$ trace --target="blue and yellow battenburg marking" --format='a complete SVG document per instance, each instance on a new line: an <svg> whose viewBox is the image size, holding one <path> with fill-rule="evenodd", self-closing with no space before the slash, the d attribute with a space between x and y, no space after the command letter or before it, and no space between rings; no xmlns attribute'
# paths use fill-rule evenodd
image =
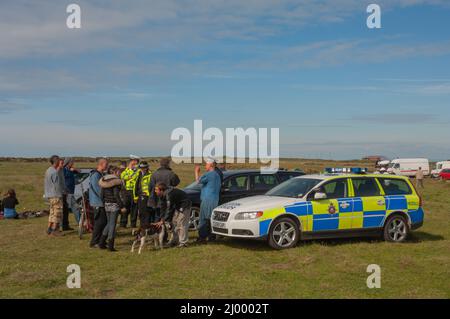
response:
<svg viewBox="0 0 450 319"><path fill-rule="evenodd" d="M286 213L297 216L301 223L301 227L303 232L353 229L382 227L387 216L394 212L402 211L408 214L412 224L423 221L424 215L422 208L419 205L416 195L393 195L389 196L357 197L301 202L286 206L265 210L260 222L260 236L267 235L272 220L277 217Z"/></svg>

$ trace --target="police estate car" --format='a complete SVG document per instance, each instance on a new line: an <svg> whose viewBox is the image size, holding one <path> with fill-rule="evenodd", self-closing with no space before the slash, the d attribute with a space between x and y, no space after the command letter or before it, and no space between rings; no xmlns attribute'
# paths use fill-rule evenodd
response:
<svg viewBox="0 0 450 319"><path fill-rule="evenodd" d="M269 191L264 195L249 197L223 204L214 210L211 219L213 233L224 236L247 238L267 238L269 245L276 249L289 248L295 246L299 239L327 238L381 234L386 241L401 242L407 238L409 231L422 226L424 215L421 199L408 178L399 176L369 175L345 174L347 175L306 175L290 179Z"/></svg>

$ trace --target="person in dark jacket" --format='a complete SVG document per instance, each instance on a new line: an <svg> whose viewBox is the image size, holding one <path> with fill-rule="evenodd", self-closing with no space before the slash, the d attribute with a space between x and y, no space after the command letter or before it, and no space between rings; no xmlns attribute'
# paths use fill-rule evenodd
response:
<svg viewBox="0 0 450 319"><path fill-rule="evenodd" d="M19 203L16 196L14 189L9 189L0 203L1 203L0 211L3 211L5 220L6 219L13 219L18 218L18 215L15 208Z"/></svg>
<svg viewBox="0 0 450 319"><path fill-rule="evenodd" d="M155 194L154 189L158 183L162 183L168 186L175 187L181 182L177 174L173 172L170 166L170 158L160 158L160 166L157 170L153 172L150 181L150 187L151 193L148 202L148 206L152 208L154 212L151 218L151 222L155 222L159 220L159 217L161 209L161 205L157 195Z"/></svg>
<svg viewBox="0 0 450 319"><path fill-rule="evenodd" d="M69 225L69 210L73 213L76 221L77 226L79 224L80 216L80 211L77 203L74 196L76 180L74 175L80 171L74 167L74 160L70 157L66 157L64 160L64 166L63 170L65 186L65 193L63 196L63 211L62 226L63 230L73 230Z"/></svg>
<svg viewBox="0 0 450 319"><path fill-rule="evenodd" d="M187 247L190 215L192 202L191 202L184 191L173 187L169 187L163 183L158 183L155 187L155 193L161 201L161 210L162 214L160 222L156 223L157 227L161 227L165 221L171 222L174 228L173 237L169 245L174 246L183 247Z"/></svg>
<svg viewBox="0 0 450 319"><path fill-rule="evenodd" d="M118 168L111 167L106 175L99 180L99 184L102 189L101 194L105 209L107 222L103 230L99 245L100 250L108 248L109 251L115 251L114 244L116 229L117 218L119 214L123 210L125 206L121 198L120 193L123 183L120 177L120 169ZM108 246L106 246L106 241L108 242Z"/></svg>

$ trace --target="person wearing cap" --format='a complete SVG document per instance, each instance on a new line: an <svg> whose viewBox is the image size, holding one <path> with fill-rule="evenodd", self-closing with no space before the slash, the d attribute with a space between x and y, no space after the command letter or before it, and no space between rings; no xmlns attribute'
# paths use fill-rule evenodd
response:
<svg viewBox="0 0 450 319"><path fill-rule="evenodd" d="M150 210L153 208L147 207L147 203L150 195L150 180L153 173L149 170L149 166L147 162L143 161L138 165L140 172L138 178L135 184L134 191L134 196L137 200L137 206L138 214L140 222L140 226L142 227L150 224L150 214L151 216Z"/></svg>
<svg viewBox="0 0 450 319"><path fill-rule="evenodd" d="M147 206L152 208L151 213L150 221L155 222L159 220L161 208L161 201L155 193L154 189L158 183L163 183L169 187L174 187L179 186L180 180L177 174L171 169L170 165L170 161L171 161L169 157L165 157L160 159L160 167L155 171L153 173L150 179L150 195Z"/></svg>
<svg viewBox="0 0 450 319"><path fill-rule="evenodd" d="M120 227L127 227L128 221L128 216L130 216L130 225L132 228L136 228L137 216L137 204L134 199L134 189L137 179L139 176L139 170L137 166L139 163L139 158L131 155L127 166L120 176L124 182L125 186L124 198L124 202L127 212L121 215L120 222Z"/></svg>
<svg viewBox="0 0 450 319"><path fill-rule="evenodd" d="M213 158L208 158L205 165L206 173L200 176L200 165L195 165L195 177L198 183L202 185L200 199L201 198L199 227L198 232L199 236L197 240L199 242L206 242L206 240L211 241L215 240L215 235L211 231L210 219L213 209L218 206L221 186L221 179L216 170L216 162Z"/></svg>
<svg viewBox="0 0 450 319"><path fill-rule="evenodd" d="M74 161L71 157L67 157L64 159L63 166L64 166L63 170L65 186L65 193L63 196L63 213L62 226L63 230L73 230L69 225L69 210L73 213L77 225L79 224L80 216L80 212L79 207L76 202L74 195L75 189L75 174L80 172L74 166Z"/></svg>

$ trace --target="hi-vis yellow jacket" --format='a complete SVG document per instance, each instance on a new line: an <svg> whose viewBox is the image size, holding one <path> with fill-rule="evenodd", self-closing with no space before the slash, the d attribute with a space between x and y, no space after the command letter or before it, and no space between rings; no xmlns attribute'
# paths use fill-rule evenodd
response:
<svg viewBox="0 0 450 319"><path fill-rule="evenodd" d="M133 196L136 201L140 195L149 196L150 196L150 179L152 175L152 171L149 171L144 175L140 172L134 187L133 192Z"/></svg>
<svg viewBox="0 0 450 319"><path fill-rule="evenodd" d="M139 176L140 170L138 169L133 170L133 169L127 167L121 174L120 178L124 181L125 185L125 189L128 191L134 191L135 185L137 180Z"/></svg>

